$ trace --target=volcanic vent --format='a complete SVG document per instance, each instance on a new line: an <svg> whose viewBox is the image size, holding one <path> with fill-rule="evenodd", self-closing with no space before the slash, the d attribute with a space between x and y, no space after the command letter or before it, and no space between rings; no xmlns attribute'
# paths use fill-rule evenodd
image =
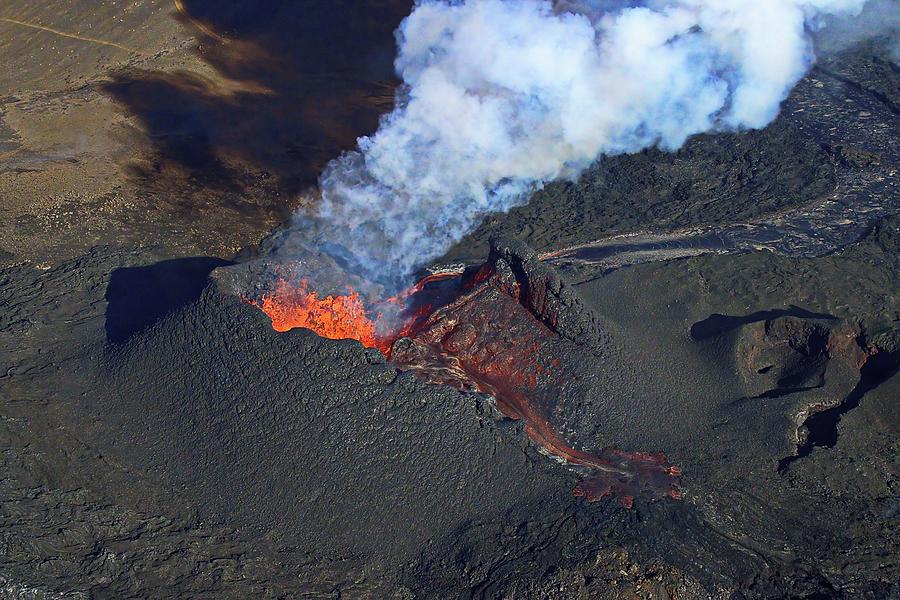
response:
<svg viewBox="0 0 900 600"><path fill-rule="evenodd" d="M481 267L429 275L404 292L385 299L361 292L372 287L348 275L344 283L333 282L325 293L312 288L305 275L310 269L327 268L327 273L342 273L326 257L307 257L289 264L263 259L242 265L240 270L232 270L232 288L271 317L273 328L283 332L300 326L332 339L356 339L369 348L377 349L401 369L411 371L430 382L489 394L504 417L523 421L526 434L546 454L577 470L584 477L573 493L592 501L614 494L629 508L638 494L648 498L681 497L676 485L679 468L668 465L663 455L606 448L592 454L578 449L563 433L578 416L578 408L598 391L589 383L588 367L611 352L598 319L569 285L520 241L494 240L488 260ZM258 286L248 292L246 281L256 281ZM258 281L272 282L260 288Z"/></svg>
<svg viewBox="0 0 900 600"><path fill-rule="evenodd" d="M658 495L678 496L671 483L677 473L661 456L604 450L599 457L581 453L563 439L576 429L580 407L606 393L605 408L615 402L615 391L592 385L583 361L610 358L595 320L560 279L542 266L531 253L512 244L495 244L487 264L454 276L429 277L403 292L413 272L446 253L489 215L524 204L535 190L554 180L571 180L601 157L652 148L675 150L696 133L765 127L777 115L781 101L810 65L809 31L822 14L856 14L865 0L796 0L772 3L762 21L752 3L663 2L649 6L614 3L481 0L453 1L418 2L398 30L395 66L402 82L392 111L382 118L377 131L325 166L308 208L295 213L265 256L287 257L289 262L262 262L262 278L239 292L265 311L279 331L303 326L329 338L354 338L430 381L488 392L507 417L524 420L530 437L552 455L588 472L577 492L593 499L617 491L626 505L642 486ZM578 440L578 445L598 446L595 440Z"/></svg>

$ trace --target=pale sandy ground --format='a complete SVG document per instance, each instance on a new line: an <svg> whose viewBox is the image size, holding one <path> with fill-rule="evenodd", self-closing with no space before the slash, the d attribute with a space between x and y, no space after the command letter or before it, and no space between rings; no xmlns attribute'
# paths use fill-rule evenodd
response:
<svg viewBox="0 0 900 600"><path fill-rule="evenodd" d="M209 100L227 105L236 94L263 97L270 93L254 81L230 79L201 56L208 49L245 57L255 49L220 35L185 14L180 1L162 0L113 1L51 0L47 1L9 0L0 4L0 56L7 67L0 72L0 255L6 260L48 266L80 254L96 244L164 245L173 254L211 254L227 256L256 241L285 217L296 200L292 194L282 195L257 165L241 165L243 185L218 188L198 183L177 164L169 164L153 147L155 133L104 88L119 73L175 74L199 87ZM236 164L224 151L217 158Z"/></svg>

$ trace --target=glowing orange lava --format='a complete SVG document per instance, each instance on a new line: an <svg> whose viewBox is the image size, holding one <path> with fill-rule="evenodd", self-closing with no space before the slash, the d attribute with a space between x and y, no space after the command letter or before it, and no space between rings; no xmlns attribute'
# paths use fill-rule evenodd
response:
<svg viewBox="0 0 900 600"><path fill-rule="evenodd" d="M427 276L396 296L388 298L372 306L367 306L358 292L349 286L347 295L319 297L316 291L310 290L308 281L304 279L297 284L284 279L277 280L273 293L265 295L258 301L251 301L269 316L276 331L285 332L295 328L307 328L324 338L335 339L352 339L361 342L365 347L378 349L388 358L394 340L414 333L419 322L429 315L432 307L428 305L419 306L400 323L395 323L394 331L385 331L384 321L380 331L376 324L379 320L386 321L391 319L382 319L383 312L397 315L404 310L409 299L420 291L429 283L459 276L459 272L441 272Z"/></svg>
<svg viewBox="0 0 900 600"><path fill-rule="evenodd" d="M349 287L347 295L319 297L317 292L309 290L308 283L304 280L292 285L283 279L276 283L275 291L262 297L257 304L271 318L273 328L281 333L296 328L305 328L311 330L321 337L332 339L356 339L365 346L387 352L390 346L388 340L380 339L376 334L375 322L369 316L365 305L358 292Z"/></svg>

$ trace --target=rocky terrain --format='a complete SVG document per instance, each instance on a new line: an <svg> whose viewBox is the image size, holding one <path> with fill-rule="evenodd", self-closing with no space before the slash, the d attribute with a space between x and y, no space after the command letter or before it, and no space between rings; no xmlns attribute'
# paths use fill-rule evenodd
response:
<svg viewBox="0 0 900 600"><path fill-rule="evenodd" d="M257 257L259 243L300 204L322 165L373 127L392 101L393 30L410 6L399 1L246 7L241 2L136 2L10 1L0 8L0 54L16 57L17 69L0 74L0 417L4 477L0 479L0 598L890 598L900 595L897 404L900 393L900 197L897 192L900 68L878 39L825 56L785 102L780 119L762 131L696 136L682 150L603 158L576 183L551 184L509 215L496 215L439 262L478 265L489 259L491 237L517 238L519 250L493 248L530 281L557 281L579 299L574 328L555 328L578 382L550 414L555 429L578 451L663 452L680 470L681 501L638 496L629 510L614 496L591 502L572 494L582 475L541 452L523 421L508 418L489 394L428 381L354 342L322 339L303 329L277 334L264 314L225 286L226 274ZM540 311L534 300L490 291L511 310Z"/></svg>

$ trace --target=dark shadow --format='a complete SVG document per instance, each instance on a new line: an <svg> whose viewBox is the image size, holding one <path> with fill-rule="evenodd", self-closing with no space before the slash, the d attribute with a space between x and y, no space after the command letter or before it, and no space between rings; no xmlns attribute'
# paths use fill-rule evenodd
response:
<svg viewBox="0 0 900 600"><path fill-rule="evenodd" d="M817 319L836 320L834 316L823 313L815 313L792 305L785 309L775 309L760 311L743 316L732 316L715 313L703 320L693 324L690 329L690 334L693 339L698 341L707 339L732 330L744 325L788 316L807 319Z"/></svg>
<svg viewBox="0 0 900 600"><path fill-rule="evenodd" d="M198 299L207 283L208 277L213 269L233 263L216 258L198 257L165 261L144 267L121 268L112 272L105 297L108 304L106 314L106 332L108 341L114 343L124 342L136 333L150 326L169 313Z"/></svg>
<svg viewBox="0 0 900 600"><path fill-rule="evenodd" d="M775 399L798 393L808 392L817 389L821 389L825 385L816 385L814 386L790 387L778 387L764 392L750 398L751 400L756 399Z"/></svg>
<svg viewBox="0 0 900 600"><path fill-rule="evenodd" d="M741 397L727 403L727 406L732 407L738 406L755 400L772 399L776 399L788 396L793 394L805 392L823 388L825 385L814 385L816 386L796 387L777 387L754 396L747 396Z"/></svg>
<svg viewBox="0 0 900 600"><path fill-rule="evenodd" d="M336 1L328 2L308 1L183 0L183 12L174 15L195 32L200 42L196 52L222 76L210 79L188 71L127 70L113 75L103 89L141 122L156 155L145 160L134 160L129 166L131 175L157 188L166 186L157 181L170 173L220 190L248 189L254 182L246 180L248 170L274 176L281 192L295 193L315 183L324 165L343 151L354 148L358 137L375 132L380 116L392 108L396 81L392 70L395 53L394 31L411 9L412 0Z"/></svg>

